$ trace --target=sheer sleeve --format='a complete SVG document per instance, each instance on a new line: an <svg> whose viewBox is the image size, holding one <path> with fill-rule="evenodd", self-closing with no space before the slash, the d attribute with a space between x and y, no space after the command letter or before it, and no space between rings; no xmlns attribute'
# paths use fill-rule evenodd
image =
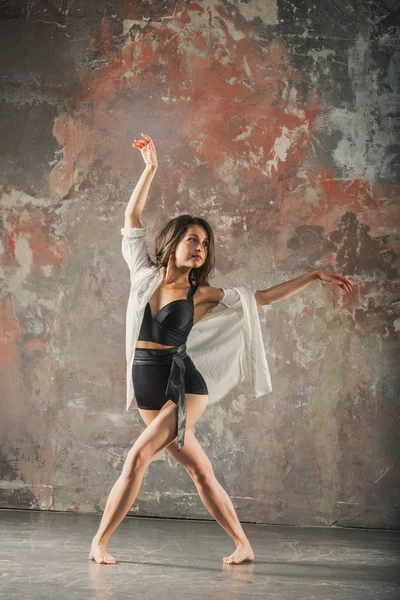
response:
<svg viewBox="0 0 400 600"><path fill-rule="evenodd" d="M122 253L124 258L128 265L130 272L132 278L141 268L150 266L150 259L148 253L146 235L146 227L138 228L130 228L124 227L121 228L122 240Z"/></svg>

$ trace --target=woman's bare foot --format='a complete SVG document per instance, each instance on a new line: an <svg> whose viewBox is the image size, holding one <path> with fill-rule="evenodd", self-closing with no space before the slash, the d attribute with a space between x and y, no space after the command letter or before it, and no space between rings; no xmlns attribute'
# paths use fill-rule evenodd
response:
<svg viewBox="0 0 400 600"><path fill-rule="evenodd" d="M251 546L249 542L238 543L235 551L229 556L223 558L223 562L227 564L238 564L242 562L253 561L255 557Z"/></svg>
<svg viewBox="0 0 400 600"><path fill-rule="evenodd" d="M106 547L106 543L99 543L97 539L93 537L91 548L89 555L89 559L94 561L100 564L116 564L116 559L112 555L107 552Z"/></svg>

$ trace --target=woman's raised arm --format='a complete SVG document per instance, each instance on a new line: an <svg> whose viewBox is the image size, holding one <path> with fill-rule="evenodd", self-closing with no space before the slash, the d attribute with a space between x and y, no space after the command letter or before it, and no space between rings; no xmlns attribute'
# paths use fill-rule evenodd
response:
<svg viewBox="0 0 400 600"><path fill-rule="evenodd" d="M125 227L141 227L140 219L148 194L151 183L158 167L158 163L155 148L153 142L149 136L142 134L145 140L134 140L132 146L140 150L145 162L145 168L139 180L136 185L125 210Z"/></svg>

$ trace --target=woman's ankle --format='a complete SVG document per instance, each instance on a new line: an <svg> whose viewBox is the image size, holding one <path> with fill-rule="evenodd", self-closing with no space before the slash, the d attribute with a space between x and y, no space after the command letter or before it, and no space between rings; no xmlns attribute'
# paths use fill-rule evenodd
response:
<svg viewBox="0 0 400 600"><path fill-rule="evenodd" d="M240 546L249 545L250 543L247 537L242 537L244 538L238 538L234 539L234 541L236 545L237 546L242 545Z"/></svg>
<svg viewBox="0 0 400 600"><path fill-rule="evenodd" d="M97 534L93 537L92 541L100 545L106 545L108 541L108 539L106 539L103 537Z"/></svg>

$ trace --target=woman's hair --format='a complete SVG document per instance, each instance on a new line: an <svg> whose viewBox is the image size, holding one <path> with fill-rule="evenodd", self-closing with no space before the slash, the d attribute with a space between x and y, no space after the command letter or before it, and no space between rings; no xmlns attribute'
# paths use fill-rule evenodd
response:
<svg viewBox="0 0 400 600"><path fill-rule="evenodd" d="M170 257L173 253L189 227L193 225L198 225L204 228L209 239L206 259L200 267L196 268L192 268L189 274L189 281L195 285L205 285L210 286L208 278L214 276L215 258L215 252L214 237L212 229L207 221L199 217L195 217L189 214L184 214L170 220L157 234L155 240L155 260L149 257L152 266L158 271L163 267L167 267Z"/></svg>

